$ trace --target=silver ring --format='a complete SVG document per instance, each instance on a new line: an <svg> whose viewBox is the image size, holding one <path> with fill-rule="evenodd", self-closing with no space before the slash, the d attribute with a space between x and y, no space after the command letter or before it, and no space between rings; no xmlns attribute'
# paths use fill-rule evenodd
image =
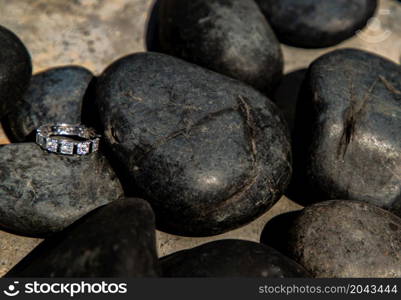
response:
<svg viewBox="0 0 401 300"><path fill-rule="evenodd" d="M94 130L83 125L63 124L45 125L39 127L36 131L36 143L42 148L50 152L68 155L84 155L98 151L99 147L100 137ZM83 141L77 141L70 138L60 138L64 136L74 136L83 139ZM54 136L60 136L57 138Z"/></svg>

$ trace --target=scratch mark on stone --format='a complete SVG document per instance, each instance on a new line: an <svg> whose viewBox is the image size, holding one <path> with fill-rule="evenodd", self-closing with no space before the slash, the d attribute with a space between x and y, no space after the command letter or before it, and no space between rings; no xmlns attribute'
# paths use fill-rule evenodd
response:
<svg viewBox="0 0 401 300"><path fill-rule="evenodd" d="M151 147L152 148L149 152L154 150L159 147L173 139L181 135L188 136L189 132L196 128L197 128L225 113L235 111L235 109L233 108L225 108L227 109L218 110L220 111L210 113L196 122L192 123L188 121L188 122L185 127L185 128L178 130L172 133L167 136L162 138L158 141L154 143Z"/></svg>
<svg viewBox="0 0 401 300"><path fill-rule="evenodd" d="M244 97L240 96L238 98L238 105L239 111L242 112L243 117L244 115L245 123L245 127L248 132L251 149L252 154L254 163L256 160L257 151L256 142L256 129L255 122L251 113L251 108Z"/></svg>
<svg viewBox="0 0 401 300"><path fill-rule="evenodd" d="M342 134L337 152L337 156L343 155L341 156L344 158L349 146L352 141L355 134L355 128L358 121L359 121L365 110L367 103L371 96L379 80L380 79L376 79L369 88L366 93L364 97L360 100L356 98L354 90L354 85L351 79L350 85L350 103L349 107L345 110L344 115L343 133Z"/></svg>
<svg viewBox="0 0 401 300"><path fill-rule="evenodd" d="M401 95L401 91L400 91L393 86L384 76L380 75L379 74L379 78L386 88L392 93L397 95Z"/></svg>
<svg viewBox="0 0 401 300"><path fill-rule="evenodd" d="M202 210L204 215L207 215L213 212L224 211L220 208L227 206L229 204L236 203L237 201L242 199L243 195L251 189L251 188L257 181L260 171L257 165L257 147L256 143L257 129L251 107L246 98L242 96L238 96L238 106L237 110L243 118L244 122L244 129L246 132L250 146L252 162L252 168L251 173L249 177L234 193L229 196L223 201L210 209L206 209Z"/></svg>

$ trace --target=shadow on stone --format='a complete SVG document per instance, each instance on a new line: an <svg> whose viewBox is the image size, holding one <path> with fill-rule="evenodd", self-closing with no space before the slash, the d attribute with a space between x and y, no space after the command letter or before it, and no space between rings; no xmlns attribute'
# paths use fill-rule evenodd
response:
<svg viewBox="0 0 401 300"><path fill-rule="evenodd" d="M307 72L307 69L300 69L287 74L283 77L279 85L275 90L272 99L282 112L290 128L291 132L293 132L295 119L296 109L298 99L298 95L303 81Z"/></svg>
<svg viewBox="0 0 401 300"><path fill-rule="evenodd" d="M288 239L295 220L300 214L302 210L281 214L275 217L268 222L265 226L262 232L260 241L261 243L272 247L286 255L288 254Z"/></svg>
<svg viewBox="0 0 401 300"><path fill-rule="evenodd" d="M158 20L159 16L158 12L160 5L160 1L162 0L155 0L152 6L147 22L146 35L145 37L146 47L148 51L156 52L160 49L159 44L159 24Z"/></svg>
<svg viewBox="0 0 401 300"><path fill-rule="evenodd" d="M19 141L15 138L13 136L10 126L9 122L7 122L7 115L2 121L1 123L4 133L11 143L18 143ZM29 142L35 142L36 130L34 130L26 137L26 141Z"/></svg>
<svg viewBox="0 0 401 300"><path fill-rule="evenodd" d="M84 95L82 103L81 122L86 125L95 129L98 133L102 133L103 129L99 117L99 115L95 100L96 94L96 89L97 77L94 76L90 82Z"/></svg>

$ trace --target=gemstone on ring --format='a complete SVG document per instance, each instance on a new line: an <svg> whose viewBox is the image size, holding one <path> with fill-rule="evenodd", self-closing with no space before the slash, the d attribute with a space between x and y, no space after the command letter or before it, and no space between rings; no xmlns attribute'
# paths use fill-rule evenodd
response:
<svg viewBox="0 0 401 300"><path fill-rule="evenodd" d="M58 148L58 144L57 140L51 138L47 138L46 141L46 149L51 152L57 152Z"/></svg>
<svg viewBox="0 0 401 300"><path fill-rule="evenodd" d="M89 153L90 151L90 142L82 142L77 145L77 154L81 155L85 155Z"/></svg>
<svg viewBox="0 0 401 300"><path fill-rule="evenodd" d="M60 144L60 153L70 155L72 155L74 151L74 144L73 142L61 141Z"/></svg>
<svg viewBox="0 0 401 300"><path fill-rule="evenodd" d="M97 139L93 141L92 144L92 152L94 152L98 151L99 147L99 139Z"/></svg>
<svg viewBox="0 0 401 300"><path fill-rule="evenodd" d="M36 143L40 145L42 147L46 147L46 139L45 137L40 135L36 135Z"/></svg>

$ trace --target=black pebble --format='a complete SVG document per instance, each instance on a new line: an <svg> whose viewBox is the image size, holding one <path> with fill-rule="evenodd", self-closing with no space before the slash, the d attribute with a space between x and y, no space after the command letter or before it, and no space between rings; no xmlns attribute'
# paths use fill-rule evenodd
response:
<svg viewBox="0 0 401 300"><path fill-rule="evenodd" d="M32 72L31 58L27 50L19 38L13 33L4 27L0 25L0 119L4 117L8 112L12 110L15 104L22 96L27 89Z"/></svg>
<svg viewBox="0 0 401 300"><path fill-rule="evenodd" d="M160 259L162 271L164 277L248 277L253 278L257 277L274 278L278 278L311 277L301 266L272 248L264 245L253 242L240 240L220 240L205 244L189 250L180 251Z"/></svg>
<svg viewBox="0 0 401 300"><path fill-rule="evenodd" d="M280 41L287 44L300 47L311 48L329 47L339 43L355 35L357 31L363 28L374 14L377 6L377 0L273 0L256 0L272 27Z"/></svg>
<svg viewBox="0 0 401 300"><path fill-rule="evenodd" d="M366 201L378 206L392 210L397 214L401 213L401 66L376 55L359 50L343 49L326 54L311 65L298 101L294 138L294 179L289 192L291 198L307 204L311 202L334 199L346 199Z"/></svg>
<svg viewBox="0 0 401 300"><path fill-rule="evenodd" d="M291 174L291 153L287 127L274 104L254 89L237 81L167 55L147 52L132 55L119 60L110 66L99 78L97 88L97 100L106 138L115 156L127 174L131 187L152 204L155 210L159 228L173 233L187 235L211 235L221 233L245 224L262 214L278 201L289 181Z"/></svg>
<svg viewBox="0 0 401 300"><path fill-rule="evenodd" d="M264 92L270 92L282 76L283 64L283 58L279 42L254 0L159 0L159 4L154 9L159 9L158 16L159 42L153 42L156 47L150 50L170 54L242 81L247 83ZM152 29L150 33L156 31Z"/></svg>
<svg viewBox="0 0 401 300"><path fill-rule="evenodd" d="M154 216L150 206L145 200L128 198L119 200L95 210L86 215L64 230L43 242L7 273L5 277L127 277L153 277L158 275L159 271L156 249Z"/></svg>
<svg viewBox="0 0 401 300"><path fill-rule="evenodd" d="M344 278L352 277L363 278L370 277L399 278L401 274L401 219L387 211L364 202L335 200L318 203L299 211L277 216L268 223L262 232L262 242L277 249L303 266L315 277Z"/></svg>
<svg viewBox="0 0 401 300"><path fill-rule="evenodd" d="M35 144L31 143L18 143L0 146L0 225L6 229L24 235L47 236L66 227L83 215L99 206L103 205L117 199L123 195L121 186L105 157L98 153L94 153L86 156L68 156L48 153Z"/></svg>
<svg viewBox="0 0 401 300"><path fill-rule="evenodd" d="M67 66L50 69L37 74L32 77L29 87L23 98L12 112L7 117L5 124L11 139L20 142L29 139L34 141L35 130L42 125L47 124L65 123L76 124L80 124L83 105L88 86L93 78L92 73L84 68L76 66Z"/></svg>

